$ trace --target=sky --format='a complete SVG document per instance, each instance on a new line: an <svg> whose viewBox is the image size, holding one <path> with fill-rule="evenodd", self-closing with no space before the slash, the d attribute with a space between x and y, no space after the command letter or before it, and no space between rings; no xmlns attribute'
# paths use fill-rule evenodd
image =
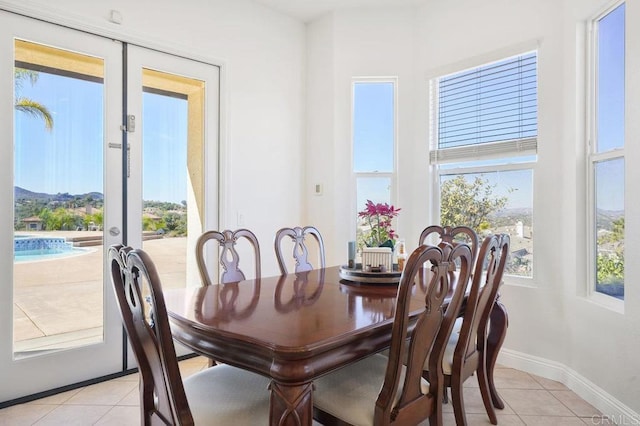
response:
<svg viewBox="0 0 640 426"><path fill-rule="evenodd" d="M41 72L34 86L25 81L20 91L21 96L37 101L49 109L54 119L53 131L47 131L41 119L19 111L15 113L16 132L14 162L15 185L34 192L82 194L89 192L104 192L103 113L103 84ZM186 165L187 102L183 99L148 93L143 93L143 119L138 121L138 131L143 131L143 196L144 200L169 201L179 203L187 198ZM120 164L109 166L119 171Z"/></svg>
<svg viewBox="0 0 640 426"><path fill-rule="evenodd" d="M178 98L149 93L143 93L143 144L144 148L143 157L143 200L168 201L179 203L187 198L187 100Z"/></svg>
<svg viewBox="0 0 640 426"><path fill-rule="evenodd" d="M394 168L394 89L394 84L390 82L379 82L371 83L367 82L354 84L353 131L353 166L355 172L393 172ZM356 179L357 211L363 210L367 200L371 200L377 203L391 203L390 178L386 177L360 177Z"/></svg>
<svg viewBox="0 0 640 426"><path fill-rule="evenodd" d="M393 172L394 152L393 148L394 134L394 84L390 82L378 82L376 83L355 83L354 88L353 134L354 172L368 172L372 171Z"/></svg>
<svg viewBox="0 0 640 426"><path fill-rule="evenodd" d="M623 3L600 20L598 33L599 37L598 44L598 98L597 107L597 153L624 147L625 116L624 111L624 97L625 83L624 62L625 4ZM597 207L606 210L620 211L624 209L624 163L620 158L596 164L596 199Z"/></svg>
<svg viewBox="0 0 640 426"><path fill-rule="evenodd" d="M80 194L94 191L103 193L103 167L102 136L103 118L102 85L98 83L58 76L40 72L38 81L33 85L25 81L18 95L38 102L46 106L53 116L54 124L52 131L47 131L41 119L19 111L15 111L15 122L14 167L15 185L34 192Z"/></svg>

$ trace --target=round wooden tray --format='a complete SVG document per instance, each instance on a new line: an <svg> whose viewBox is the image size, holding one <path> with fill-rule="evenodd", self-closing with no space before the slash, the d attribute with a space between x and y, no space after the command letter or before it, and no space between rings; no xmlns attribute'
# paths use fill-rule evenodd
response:
<svg viewBox="0 0 640 426"><path fill-rule="evenodd" d="M355 268L348 268L345 264L340 267L339 275L343 280L352 282L370 284L383 284L390 285L399 283L402 273L396 270L384 272L367 272L363 271L359 263Z"/></svg>

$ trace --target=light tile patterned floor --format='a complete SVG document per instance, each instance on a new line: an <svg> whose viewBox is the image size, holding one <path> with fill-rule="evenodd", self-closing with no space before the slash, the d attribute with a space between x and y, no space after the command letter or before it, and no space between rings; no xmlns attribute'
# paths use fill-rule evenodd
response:
<svg viewBox="0 0 640 426"><path fill-rule="evenodd" d="M79 425L122 426L139 425L138 388L138 375L130 375L124 377L0 410L0 425L20 426L25 425ZM500 426L522 425L545 426L609 424L600 419L601 413L560 383L509 368L496 368L496 384L506 404L505 410L498 410L498 421ZM481 400L476 381L473 377L467 380L464 397L469 426L490 424ZM179 363L183 378L206 367L207 361L203 358L194 358ZM451 404L446 404L444 408L445 426L456 425Z"/></svg>

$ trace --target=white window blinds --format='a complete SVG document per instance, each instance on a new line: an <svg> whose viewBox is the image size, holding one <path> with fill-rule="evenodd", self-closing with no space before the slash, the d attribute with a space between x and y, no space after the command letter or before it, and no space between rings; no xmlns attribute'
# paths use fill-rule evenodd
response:
<svg viewBox="0 0 640 426"><path fill-rule="evenodd" d="M536 154L537 146L537 52L532 52L487 65L442 77L437 80L437 148L430 152L431 163L437 163L503 156Z"/></svg>

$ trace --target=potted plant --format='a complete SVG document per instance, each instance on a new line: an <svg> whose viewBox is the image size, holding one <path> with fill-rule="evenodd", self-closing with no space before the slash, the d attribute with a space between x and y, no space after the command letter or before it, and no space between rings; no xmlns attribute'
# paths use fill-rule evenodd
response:
<svg viewBox="0 0 640 426"><path fill-rule="evenodd" d="M367 200L364 210L358 212L358 217L362 219L368 230L364 231L363 236L363 240L365 247L362 248L362 260L363 270L368 271L379 271L383 272L392 270L392 259L396 236L395 232L392 227L392 222L393 218L398 216L400 209L386 203L374 203L370 200Z"/></svg>

